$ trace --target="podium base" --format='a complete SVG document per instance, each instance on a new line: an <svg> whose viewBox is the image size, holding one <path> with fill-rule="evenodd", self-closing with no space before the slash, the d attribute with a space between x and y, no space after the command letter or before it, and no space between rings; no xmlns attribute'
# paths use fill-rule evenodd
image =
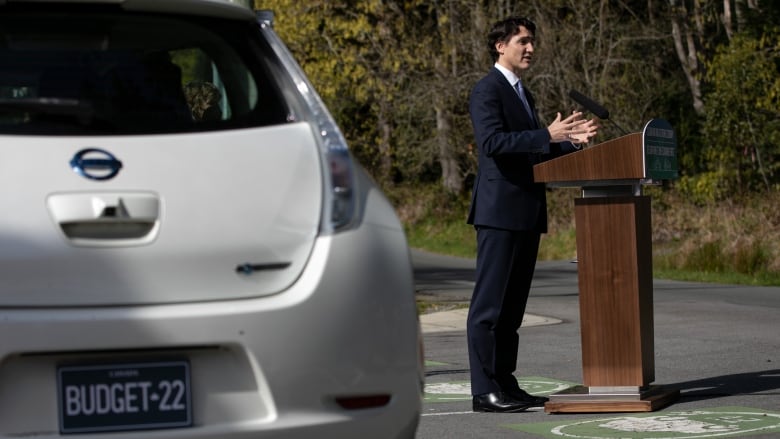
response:
<svg viewBox="0 0 780 439"><path fill-rule="evenodd" d="M608 413L631 412L649 412L657 410L671 404L679 398L680 392L676 389L669 389L659 386L651 386L643 390L638 389L634 392L626 391L605 392L602 388L595 392L584 386L575 386L563 391L550 395L549 400L545 405L545 413Z"/></svg>

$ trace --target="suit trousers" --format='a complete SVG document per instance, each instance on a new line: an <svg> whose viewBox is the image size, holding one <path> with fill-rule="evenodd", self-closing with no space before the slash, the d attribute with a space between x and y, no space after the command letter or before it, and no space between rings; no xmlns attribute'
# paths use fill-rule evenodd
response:
<svg viewBox="0 0 780 439"><path fill-rule="evenodd" d="M513 231L483 227L477 227L477 243L476 282L467 319L467 335L472 394L476 395L519 388L513 373L517 364L519 340L518 331L521 325L535 268L541 233L529 231Z"/></svg>

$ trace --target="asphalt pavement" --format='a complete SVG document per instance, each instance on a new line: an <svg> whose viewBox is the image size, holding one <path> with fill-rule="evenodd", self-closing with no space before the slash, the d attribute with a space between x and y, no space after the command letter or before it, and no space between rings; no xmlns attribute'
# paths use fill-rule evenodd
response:
<svg viewBox="0 0 780 439"><path fill-rule="evenodd" d="M472 413L465 334L467 307L473 285L475 262L470 259L442 256L414 250L413 255L418 300L436 303L443 311L422 314L426 363L426 391L418 438L632 438L718 438L731 437L780 438L780 288L707 284L654 279L654 319L655 385L680 390L680 398L666 407L651 413L611 413L547 414L541 408L514 414ZM532 393L546 395L582 383L577 275L577 264L572 261L539 261L525 318L520 331L520 350L516 375L521 385Z"/></svg>

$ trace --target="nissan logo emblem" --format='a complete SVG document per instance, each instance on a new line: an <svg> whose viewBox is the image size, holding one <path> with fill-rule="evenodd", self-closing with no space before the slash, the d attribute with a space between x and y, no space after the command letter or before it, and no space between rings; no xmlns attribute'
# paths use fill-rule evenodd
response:
<svg viewBox="0 0 780 439"><path fill-rule="evenodd" d="M93 180L108 180L116 176L122 167L122 162L114 157L112 154L104 150L96 148L86 148L77 152L71 160L70 165L73 171L86 178Z"/></svg>

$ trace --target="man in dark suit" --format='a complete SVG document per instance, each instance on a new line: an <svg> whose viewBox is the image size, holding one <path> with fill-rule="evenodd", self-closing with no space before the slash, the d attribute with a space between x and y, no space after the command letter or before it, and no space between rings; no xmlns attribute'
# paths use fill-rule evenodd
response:
<svg viewBox="0 0 780 439"><path fill-rule="evenodd" d="M514 376L518 354L518 335L530 289L541 235L547 228L545 185L533 182L533 165L552 157L574 151L596 134L595 121L583 119L579 111L565 118L559 114L547 128L539 124L532 95L522 87L520 76L533 61L535 24L524 17L511 17L495 24L488 36L488 43L495 65L475 86L470 97L469 109L479 153L477 173L468 220L477 230L477 260L476 283L470 306L467 324L467 335L474 411L491 412L515 412L543 404L548 399L530 395L520 388Z"/></svg>

